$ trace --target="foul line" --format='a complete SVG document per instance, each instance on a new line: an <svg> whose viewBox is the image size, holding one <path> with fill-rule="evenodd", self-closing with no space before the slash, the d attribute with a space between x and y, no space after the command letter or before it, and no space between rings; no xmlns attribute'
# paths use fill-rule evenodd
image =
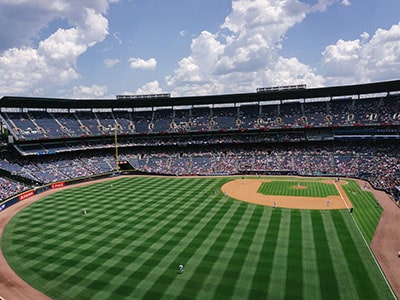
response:
<svg viewBox="0 0 400 300"><path fill-rule="evenodd" d="M397 299L397 297L394 292L383 271L380 265L372 251L370 247L356 221L352 213L351 214L352 219L355 224L357 229L361 236L369 252L376 264L381 274L390 290L394 299ZM349 208L340 190L336 185L336 182L335 185L337 189L338 190L343 202L344 202L347 208L349 209Z"/></svg>
<svg viewBox="0 0 400 300"><path fill-rule="evenodd" d="M341 198L345 205L347 209L350 209L341 192L341 189L338 187L336 181L335 184L334 182L335 186L339 193Z"/></svg>

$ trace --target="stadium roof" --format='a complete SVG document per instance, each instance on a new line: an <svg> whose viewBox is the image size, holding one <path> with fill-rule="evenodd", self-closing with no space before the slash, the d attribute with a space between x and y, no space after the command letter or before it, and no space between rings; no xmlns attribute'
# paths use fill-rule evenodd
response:
<svg viewBox="0 0 400 300"><path fill-rule="evenodd" d="M163 107L193 105L220 104L238 103L268 101L281 100L302 99L343 97L357 95L380 93L400 92L400 79L391 81L352 85L330 87L299 89L268 92L231 94L202 96L172 97L163 97L147 99L74 99L49 98L6 96L0 99L0 107L33 108L66 108L71 109L94 108L126 108L149 107Z"/></svg>

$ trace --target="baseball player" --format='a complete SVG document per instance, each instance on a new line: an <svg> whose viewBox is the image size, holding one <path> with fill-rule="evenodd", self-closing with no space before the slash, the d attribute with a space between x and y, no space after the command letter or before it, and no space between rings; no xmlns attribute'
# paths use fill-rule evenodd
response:
<svg viewBox="0 0 400 300"><path fill-rule="evenodd" d="M184 270L184 267L181 263L178 267L178 273L181 274L182 274Z"/></svg>

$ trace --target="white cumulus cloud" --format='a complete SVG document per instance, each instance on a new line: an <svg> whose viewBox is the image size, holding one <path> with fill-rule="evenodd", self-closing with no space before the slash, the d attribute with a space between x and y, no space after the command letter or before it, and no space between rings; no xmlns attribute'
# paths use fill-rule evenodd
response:
<svg viewBox="0 0 400 300"><path fill-rule="evenodd" d="M157 94L164 93L158 81L157 80L147 83L140 88L136 90L135 94L141 95L146 94Z"/></svg>
<svg viewBox="0 0 400 300"><path fill-rule="evenodd" d="M341 3L346 6L350 6L351 4L350 0L342 0L342 2Z"/></svg>
<svg viewBox="0 0 400 300"><path fill-rule="evenodd" d="M2 45L3 51L0 55L0 94L6 95L15 94L40 94L53 87L65 85L81 76L77 72L76 64L78 57L87 51L87 49L104 40L108 33L108 21L103 15L112 1L101 0L97 1L59 0L55 1L37 0L32 6L32 1L23 0L15 1L1 0L0 5L0 26L7 26L8 30L1 30L0 39L6 41ZM50 21L59 18L65 19L70 25L66 28L60 28L34 45L31 41L38 36L39 31L47 25ZM20 20L27 32L23 33L19 28ZM6 36L10 33L15 35L15 39L10 39ZM13 12L6 16L7 12Z"/></svg>
<svg viewBox="0 0 400 300"><path fill-rule="evenodd" d="M157 64L157 62L155 58L151 58L147 60L146 60L139 58L129 58L130 67L134 69L155 70L154 69L156 68Z"/></svg>
<svg viewBox="0 0 400 300"><path fill-rule="evenodd" d="M181 59L174 73L166 78L167 85L178 95L191 94L229 93L255 91L256 87L271 85L305 83L311 86L321 86L324 82L323 78L315 74L313 69L305 65L295 58L286 58L279 56L285 34L290 28L303 21L307 14L325 9L333 1L321 0L314 6L298 1L258 0L232 0L232 12L227 16L218 33L212 33L205 31L192 40L190 55Z"/></svg>
<svg viewBox="0 0 400 300"><path fill-rule="evenodd" d="M400 66L400 23L393 25L389 30L379 29L371 36L365 32L361 34L361 39L345 41L339 39L336 44L327 46L323 53L323 66L327 80L337 84L378 81L394 79L398 77Z"/></svg>
<svg viewBox="0 0 400 300"><path fill-rule="evenodd" d="M104 85L101 86L99 85L94 84L90 86L85 86L81 85L79 86L73 87L73 92L72 97L76 99L91 99L104 98L106 95L108 88Z"/></svg>

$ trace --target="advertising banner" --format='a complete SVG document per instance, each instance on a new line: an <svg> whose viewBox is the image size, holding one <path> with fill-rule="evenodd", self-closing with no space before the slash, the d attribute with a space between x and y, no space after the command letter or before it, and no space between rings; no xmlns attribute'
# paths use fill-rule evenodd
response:
<svg viewBox="0 0 400 300"><path fill-rule="evenodd" d="M34 190L30 190L26 192L19 195L18 198L19 201L22 201L29 198L35 194L35 191Z"/></svg>
<svg viewBox="0 0 400 300"><path fill-rule="evenodd" d="M63 187L66 185L65 182L59 182L51 184L51 189L55 189Z"/></svg>

